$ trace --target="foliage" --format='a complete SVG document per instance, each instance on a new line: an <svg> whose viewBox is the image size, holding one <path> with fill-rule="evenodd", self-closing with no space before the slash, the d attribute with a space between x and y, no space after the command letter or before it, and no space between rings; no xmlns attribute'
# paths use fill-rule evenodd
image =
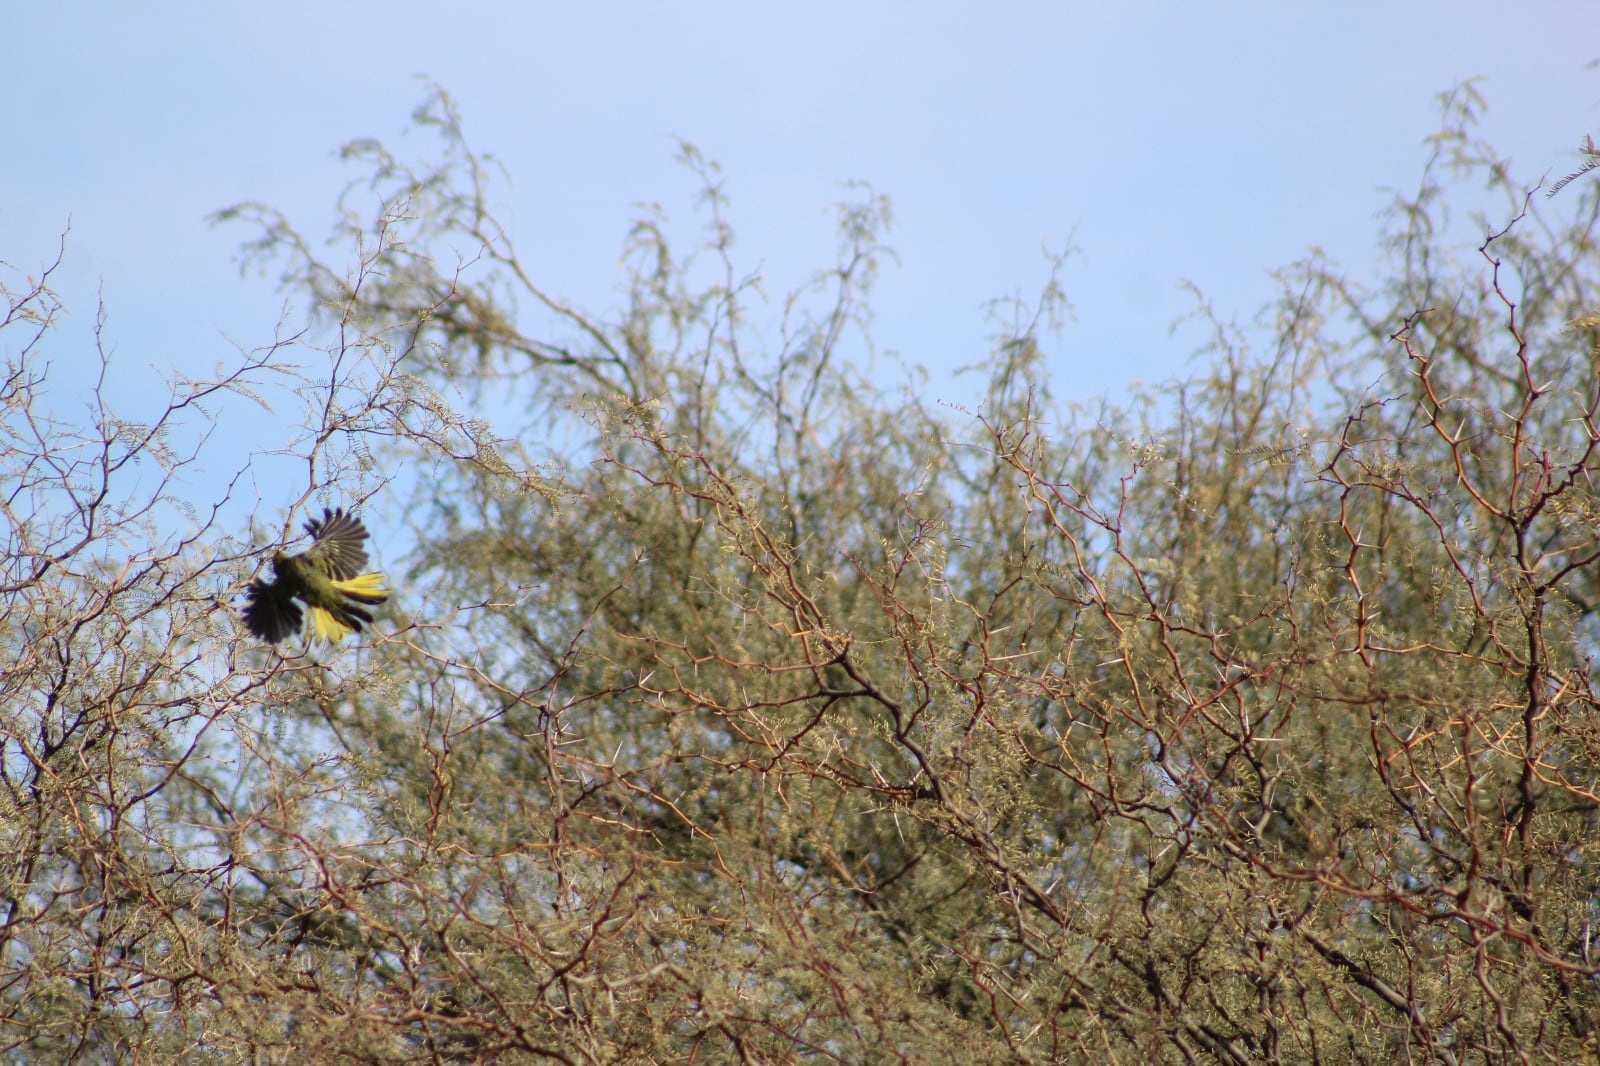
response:
<svg viewBox="0 0 1600 1066"><path fill-rule="evenodd" d="M12 1061L489 1062L1573 1062L1594 1056L1600 1017L1596 834L1600 713L1589 668L1598 640L1596 189L1552 217L1471 132L1481 103L1468 87L1448 96L1430 167L1387 217L1388 278L1361 288L1316 255L1281 272L1282 298L1244 331L1216 321L1205 374L1113 404L1062 408L1048 396L1042 339L1066 303L1054 277L1033 304L1003 304L971 409L934 409L862 371L871 284L887 254L888 202L864 187L840 210L838 262L775 302L737 260L719 170L686 144L706 229L686 254L659 209L633 223L621 310L597 315L566 304L538 279L490 208L494 161L470 150L448 97L435 93L415 117L440 137L439 159L414 166L365 141L345 153L371 174L345 195L329 262L286 219L257 204L226 210L318 315L327 371L298 370L309 501L405 495L416 541L404 592L361 653L285 655L239 640L236 599L261 557L191 507L183 540L157 534L154 518L187 506L166 429L225 395L255 396L285 368L275 345L207 383L179 382L161 423L134 427L97 404L85 429L43 415L39 348L56 307L47 276L8 295L4 438L6 496L0 697L6 880L0 935L0 1045ZM1465 255L1451 237L1449 175L1502 198Z"/></svg>

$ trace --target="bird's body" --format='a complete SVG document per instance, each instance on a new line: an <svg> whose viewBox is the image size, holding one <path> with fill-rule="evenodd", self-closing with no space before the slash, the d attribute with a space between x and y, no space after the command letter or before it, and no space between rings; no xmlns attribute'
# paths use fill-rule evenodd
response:
<svg viewBox="0 0 1600 1066"><path fill-rule="evenodd" d="M299 599L309 613L309 638L336 642L374 619L365 606L379 605L388 599L381 573L361 573L369 560L363 544L369 535L362 523L342 510L325 509L323 518L307 520L306 527L314 540L310 548L298 555L276 552L272 559L275 581L253 580L246 590L249 601L243 612L249 632L273 644L300 630L303 617Z"/></svg>

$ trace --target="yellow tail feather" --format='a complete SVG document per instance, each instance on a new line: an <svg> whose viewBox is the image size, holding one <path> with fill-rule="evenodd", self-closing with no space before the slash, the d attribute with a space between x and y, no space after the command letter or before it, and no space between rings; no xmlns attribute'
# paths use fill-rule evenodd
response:
<svg viewBox="0 0 1600 1066"><path fill-rule="evenodd" d="M310 634L313 639L334 642L340 641L346 636L356 631L352 628L346 625L329 612L319 607L309 607L308 618Z"/></svg>
<svg viewBox="0 0 1600 1066"><path fill-rule="evenodd" d="M335 588L342 594L361 603L374 605L384 603L388 598L388 591L383 587L384 575L380 572L373 572L333 583Z"/></svg>

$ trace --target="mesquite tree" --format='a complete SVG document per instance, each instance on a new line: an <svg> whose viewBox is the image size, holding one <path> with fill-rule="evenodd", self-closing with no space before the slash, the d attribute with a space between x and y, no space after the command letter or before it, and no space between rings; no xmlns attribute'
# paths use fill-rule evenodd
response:
<svg viewBox="0 0 1600 1066"><path fill-rule="evenodd" d="M492 208L493 172L440 92L417 113L441 138L435 159L408 163L370 141L346 149L362 171L327 256L270 208L241 204L218 217L254 226L248 250L308 301L317 329L202 382L180 381L159 424L125 424L103 403L75 426L40 407L49 279L10 291L4 423L6 501L0 726L8 877L0 950L0 1044L15 1061L682 1062L1573 1062L1593 1054L1600 1014L1596 848L1600 713L1589 670L1599 632L1596 187L1579 183L1552 204L1532 195L1472 132L1479 101L1466 89L1445 98L1445 127L1420 186L1388 215L1386 275L1356 283L1316 256L1281 271L1282 297L1247 330L1217 322L1205 373L1113 402L1065 405L1050 396L1043 345L1065 298L1053 279L1032 303L999 305L996 347L974 366L971 404L942 408L861 369L872 282L885 254L888 202L866 189L839 210L839 258L796 293L768 295L735 254L719 171L687 145L683 157L702 181L703 237L681 252L662 215L635 219L626 246L626 300L609 314L569 306L528 264ZM240 638L238 595L269 549L214 520L240 481L198 510L173 435L229 396L297 401L306 418L278 447L304 460L303 495L261 510L268 538L316 501L362 502L415 539L408 560L385 560L398 595L359 649L272 648ZM1448 218L1452 173L1502 198L1476 221Z"/></svg>

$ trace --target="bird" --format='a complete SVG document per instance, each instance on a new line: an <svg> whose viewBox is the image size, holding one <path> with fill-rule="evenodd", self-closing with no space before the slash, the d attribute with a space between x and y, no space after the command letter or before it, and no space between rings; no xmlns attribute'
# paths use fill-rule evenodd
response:
<svg viewBox="0 0 1600 1066"><path fill-rule="evenodd" d="M314 541L306 551L292 556L280 550L271 557L275 581L255 577L246 589L247 603L242 612L247 629L254 635L274 645L302 629L302 601L309 615L308 640L338 641L373 621L373 615L364 608L384 603L388 598L382 572L362 573L369 560L364 544L369 534L361 521L343 510L325 508L322 519L310 518L304 525Z"/></svg>

